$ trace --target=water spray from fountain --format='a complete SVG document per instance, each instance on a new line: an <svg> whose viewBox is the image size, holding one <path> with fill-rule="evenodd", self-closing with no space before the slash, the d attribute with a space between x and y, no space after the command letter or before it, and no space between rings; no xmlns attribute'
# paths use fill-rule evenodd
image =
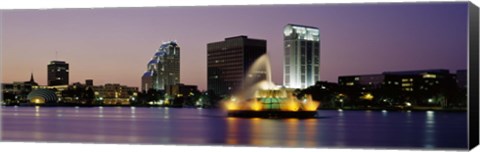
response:
<svg viewBox="0 0 480 152"><path fill-rule="evenodd" d="M250 67L246 75L242 85L243 89L236 92L229 98L223 101L226 110L230 112L235 111L241 111L246 113L251 112L258 112L266 111L268 112L273 112L267 114L270 115L274 112L297 112L316 111L319 105L319 102L312 100L311 95L306 95L302 101L298 100L293 93L295 89L291 89L277 86L272 82L271 67L269 58L267 54L264 54L257 59Z"/></svg>

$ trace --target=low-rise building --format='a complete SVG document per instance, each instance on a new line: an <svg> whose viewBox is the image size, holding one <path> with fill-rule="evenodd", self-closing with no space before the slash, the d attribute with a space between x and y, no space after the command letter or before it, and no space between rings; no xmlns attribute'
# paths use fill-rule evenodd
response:
<svg viewBox="0 0 480 152"><path fill-rule="evenodd" d="M132 101L138 100L137 99L138 93L137 95L138 88L136 87L130 87L125 85L115 84L104 84L106 85L97 86L93 86L94 95L96 100L99 101L104 105L130 105Z"/></svg>

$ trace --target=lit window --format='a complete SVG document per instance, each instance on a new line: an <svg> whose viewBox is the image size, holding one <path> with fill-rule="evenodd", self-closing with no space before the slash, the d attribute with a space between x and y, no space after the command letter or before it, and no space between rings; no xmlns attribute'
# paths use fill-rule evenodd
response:
<svg viewBox="0 0 480 152"><path fill-rule="evenodd" d="M436 78L436 75L434 74L427 74L429 73L425 74L424 73L423 78Z"/></svg>

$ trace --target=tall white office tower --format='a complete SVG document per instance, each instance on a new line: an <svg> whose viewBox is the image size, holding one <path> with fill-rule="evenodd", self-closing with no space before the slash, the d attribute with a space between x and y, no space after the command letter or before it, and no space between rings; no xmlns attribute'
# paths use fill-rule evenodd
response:
<svg viewBox="0 0 480 152"><path fill-rule="evenodd" d="M320 52L320 38L319 29L315 27L305 26L301 25L287 24L284 29L284 48L285 52L284 69L284 76L283 78L284 82L284 86L291 88L306 88L313 85L320 79L319 74Z"/></svg>

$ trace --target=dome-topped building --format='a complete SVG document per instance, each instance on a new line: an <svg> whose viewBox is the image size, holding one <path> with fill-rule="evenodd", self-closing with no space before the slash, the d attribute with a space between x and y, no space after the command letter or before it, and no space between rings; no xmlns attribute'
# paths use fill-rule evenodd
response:
<svg viewBox="0 0 480 152"><path fill-rule="evenodd" d="M146 72L142 75L142 91L147 91L148 89L163 90L165 89L165 86L172 85L179 83L180 77L180 48L175 41L169 41L163 43L160 47L155 53L152 58L147 64L147 68Z"/></svg>
<svg viewBox="0 0 480 152"><path fill-rule="evenodd" d="M52 103L56 103L57 99L57 97L54 91L46 89L37 89L32 91L27 95L27 99L33 104L39 104Z"/></svg>

